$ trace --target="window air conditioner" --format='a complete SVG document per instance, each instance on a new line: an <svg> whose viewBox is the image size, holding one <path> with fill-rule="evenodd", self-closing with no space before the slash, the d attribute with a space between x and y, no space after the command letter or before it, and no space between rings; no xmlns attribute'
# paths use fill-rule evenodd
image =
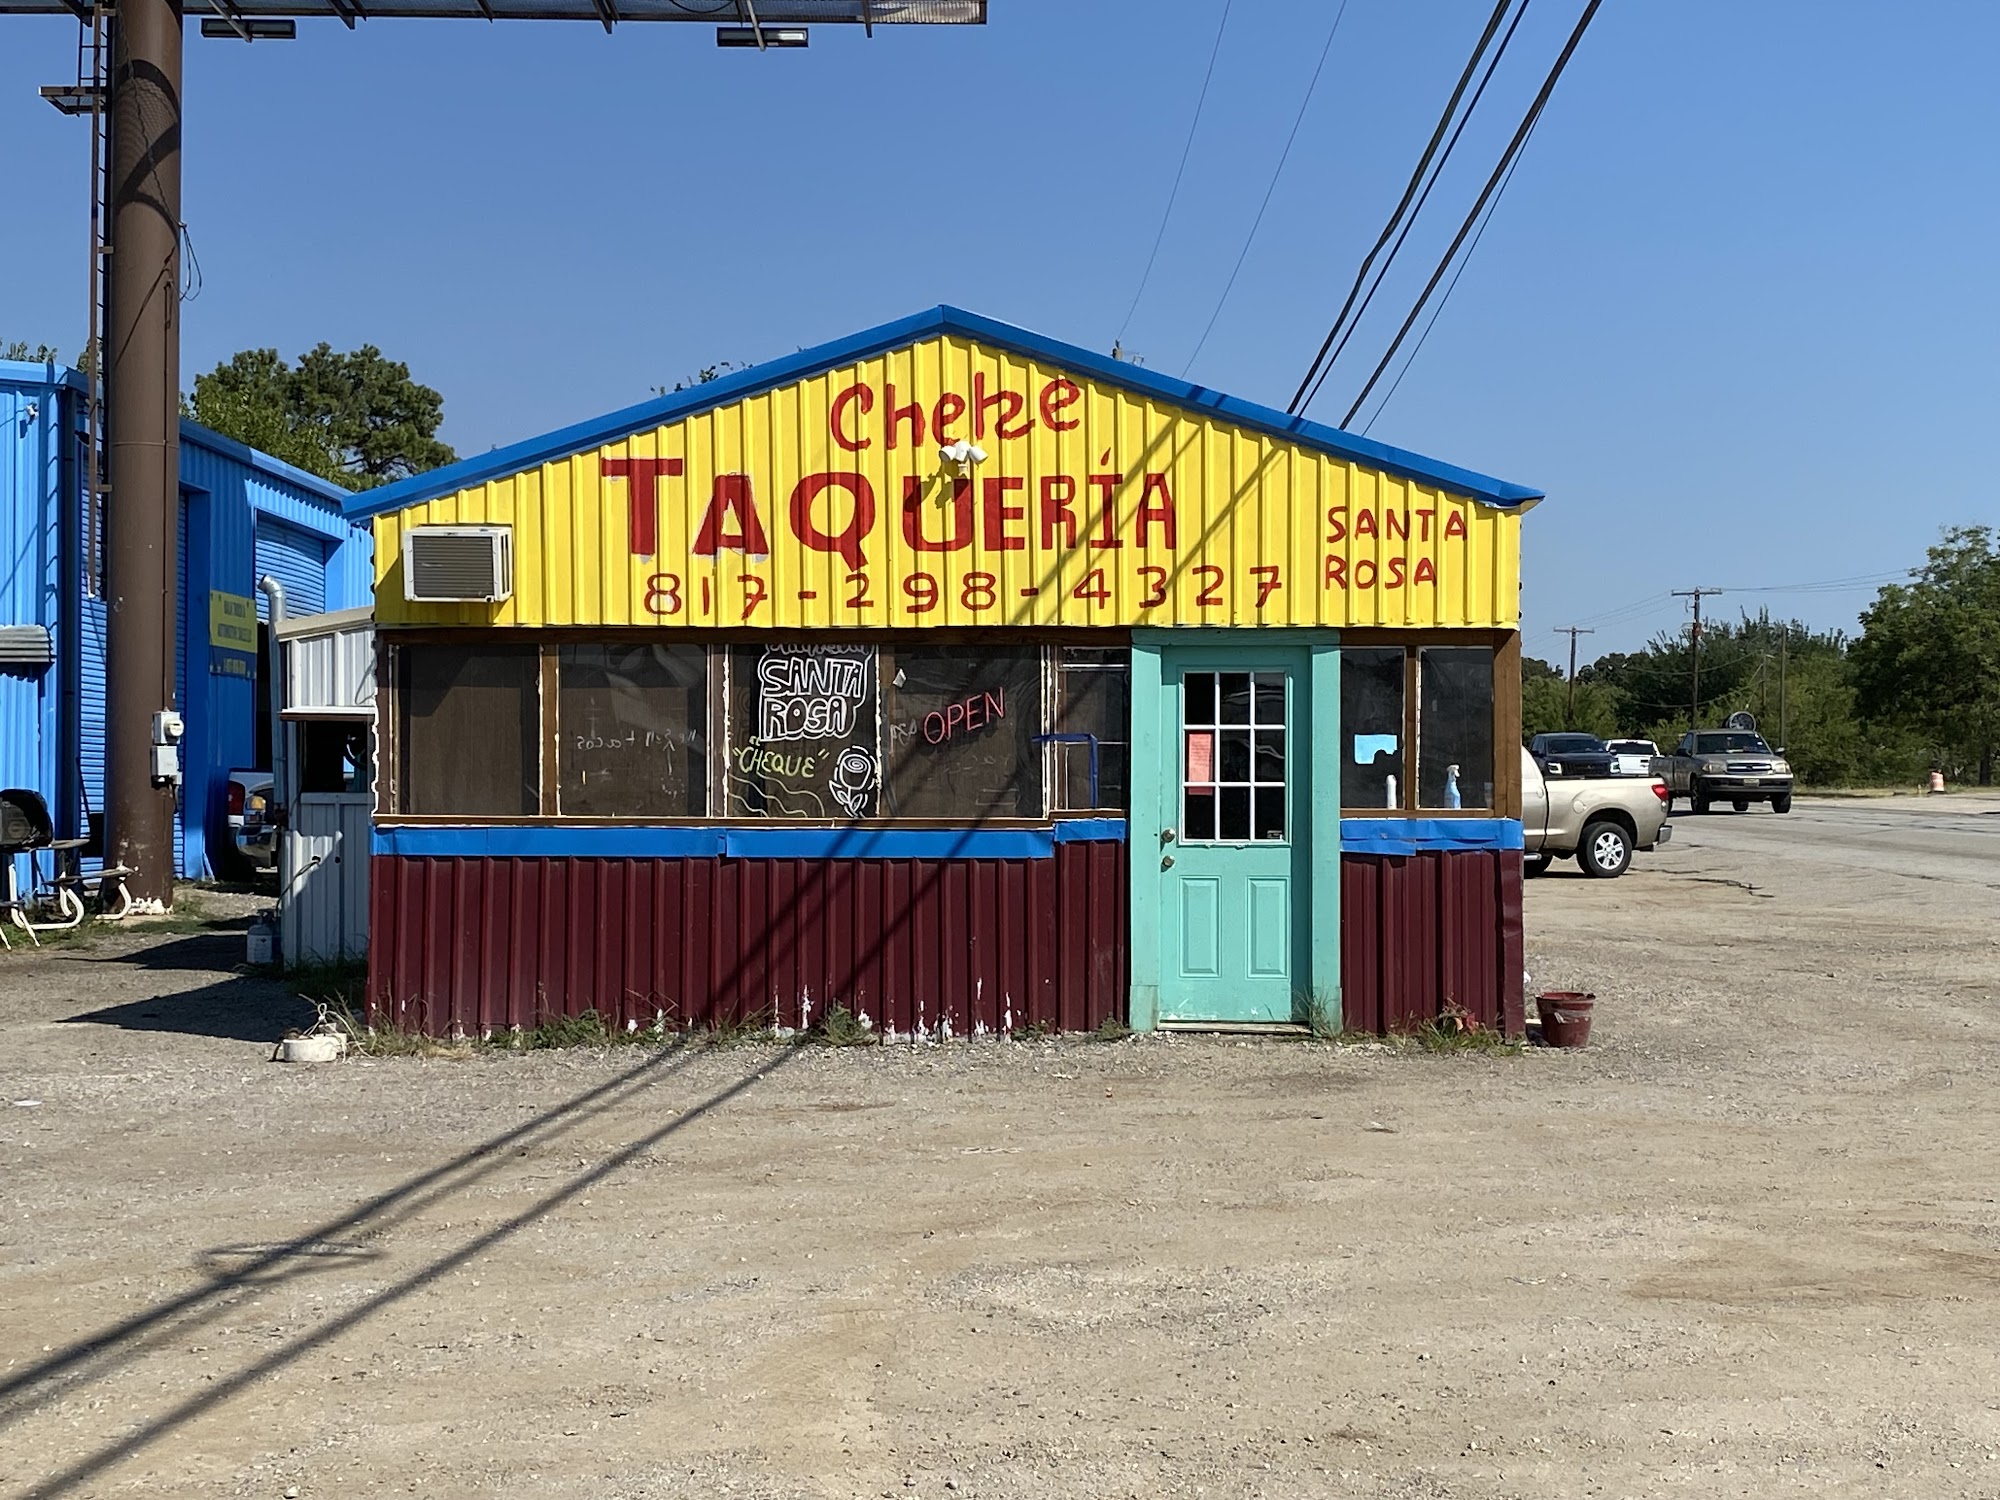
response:
<svg viewBox="0 0 2000 1500"><path fill-rule="evenodd" d="M482 526L418 526L405 531L402 542L405 599L413 603L497 603L511 597L511 527L504 525Z"/></svg>

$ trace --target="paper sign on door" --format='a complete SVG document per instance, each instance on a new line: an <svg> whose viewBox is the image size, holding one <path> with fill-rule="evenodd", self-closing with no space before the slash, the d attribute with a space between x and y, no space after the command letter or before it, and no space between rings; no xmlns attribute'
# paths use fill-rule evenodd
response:
<svg viewBox="0 0 2000 1500"><path fill-rule="evenodd" d="M1186 740L1186 782L1190 784L1205 784L1213 782L1213 730L1187 731Z"/></svg>

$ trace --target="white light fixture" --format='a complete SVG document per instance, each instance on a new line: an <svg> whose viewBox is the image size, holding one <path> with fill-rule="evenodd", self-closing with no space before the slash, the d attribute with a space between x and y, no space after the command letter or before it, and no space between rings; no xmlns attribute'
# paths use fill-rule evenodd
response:
<svg viewBox="0 0 2000 1500"><path fill-rule="evenodd" d="M985 461L988 456L986 451L965 439L960 439L939 449L940 458L953 465L976 464Z"/></svg>

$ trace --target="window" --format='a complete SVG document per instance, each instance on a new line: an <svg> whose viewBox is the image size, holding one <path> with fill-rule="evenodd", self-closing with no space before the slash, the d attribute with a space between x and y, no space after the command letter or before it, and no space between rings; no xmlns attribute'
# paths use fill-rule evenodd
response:
<svg viewBox="0 0 2000 1500"><path fill-rule="evenodd" d="M1422 808L1491 808L1494 804L1494 668L1491 648L1430 647L1419 650L1419 745L1418 806Z"/></svg>
<svg viewBox="0 0 2000 1500"><path fill-rule="evenodd" d="M733 646L728 651L728 740L724 780L727 816L847 820L875 817L880 795L880 755L877 707L880 669L877 647L787 643L764 646Z"/></svg>
<svg viewBox="0 0 2000 1500"><path fill-rule="evenodd" d="M650 644L564 646L558 650L558 791L560 811L565 815L661 818L702 816L707 806L707 653L703 646Z"/></svg>
<svg viewBox="0 0 2000 1500"><path fill-rule="evenodd" d="M1283 673L1188 672L1182 678L1183 813L1180 837L1187 842L1284 841L1287 827L1286 743L1287 709L1286 677Z"/></svg>
<svg viewBox="0 0 2000 1500"><path fill-rule="evenodd" d="M301 793L365 793L370 790L369 724L366 720L328 719L300 721L294 741L298 749L297 785Z"/></svg>
<svg viewBox="0 0 2000 1500"><path fill-rule="evenodd" d="M883 816L979 821L986 818L1038 818L1043 817L1041 647L898 647L894 648L885 695L885 738L890 762Z"/></svg>
<svg viewBox="0 0 2000 1500"><path fill-rule="evenodd" d="M1360 648L1341 651L1341 806L1349 809L1398 808L1404 805L1404 758L1405 652L1400 648Z"/></svg>
<svg viewBox="0 0 2000 1500"><path fill-rule="evenodd" d="M398 811L411 815L530 817L539 811L539 654L538 648L482 645L413 645L398 648Z"/></svg>
<svg viewBox="0 0 2000 1500"><path fill-rule="evenodd" d="M840 641L801 639L713 644L633 632L594 641L412 643L392 645L394 767L384 783L390 814L445 818L790 819L829 823L916 819L964 827L995 820L1043 821L1053 812L1121 814L1128 803L1131 752L1129 648L928 642L910 636ZM1290 817L1283 798L1284 692L1258 700L1247 673L1210 683L1212 728L1228 727L1227 764L1214 771L1235 837L1283 839ZM354 757L328 740L324 773L330 784L351 774Z"/></svg>
<svg viewBox="0 0 2000 1500"><path fill-rule="evenodd" d="M1062 648L1058 652L1055 723L1049 736L1052 802L1061 811L1123 811L1128 805L1130 752L1129 737L1130 712L1129 653L1125 648Z"/></svg>

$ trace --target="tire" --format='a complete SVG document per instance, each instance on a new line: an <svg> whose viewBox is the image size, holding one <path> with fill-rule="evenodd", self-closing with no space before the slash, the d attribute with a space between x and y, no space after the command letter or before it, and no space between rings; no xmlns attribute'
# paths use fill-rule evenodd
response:
<svg viewBox="0 0 2000 1500"><path fill-rule="evenodd" d="M1791 811L1792 803L1792 795L1789 792L1772 797L1771 802L1772 811L1779 814L1787 814Z"/></svg>
<svg viewBox="0 0 2000 1500"><path fill-rule="evenodd" d="M1524 876L1535 877L1545 874L1550 867L1552 856L1545 854L1535 854L1524 857Z"/></svg>
<svg viewBox="0 0 2000 1500"><path fill-rule="evenodd" d="M1632 837L1618 824L1605 819L1587 823L1583 831L1576 857L1584 873L1591 878L1614 878L1623 873L1629 865L1632 852Z"/></svg>
<svg viewBox="0 0 2000 1500"><path fill-rule="evenodd" d="M1748 812L1749 802L1744 799L1732 800L1732 807L1735 812L1740 813Z"/></svg>
<svg viewBox="0 0 2000 1500"><path fill-rule="evenodd" d="M1706 815L1710 810L1710 799L1698 786L1690 791L1690 804L1692 812L1696 815Z"/></svg>

